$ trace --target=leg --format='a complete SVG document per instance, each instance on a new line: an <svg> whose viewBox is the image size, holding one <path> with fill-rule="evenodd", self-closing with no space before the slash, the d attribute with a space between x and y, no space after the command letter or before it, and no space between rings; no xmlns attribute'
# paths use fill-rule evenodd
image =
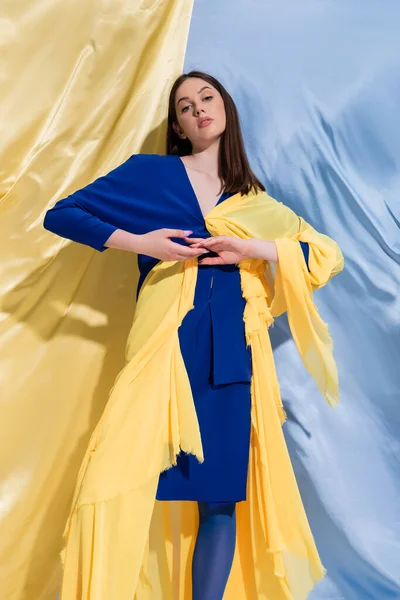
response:
<svg viewBox="0 0 400 600"><path fill-rule="evenodd" d="M232 565L236 541L236 518L235 503L206 503L198 502L200 520L198 534L194 551L192 567L192 600L222 600Z"/></svg>

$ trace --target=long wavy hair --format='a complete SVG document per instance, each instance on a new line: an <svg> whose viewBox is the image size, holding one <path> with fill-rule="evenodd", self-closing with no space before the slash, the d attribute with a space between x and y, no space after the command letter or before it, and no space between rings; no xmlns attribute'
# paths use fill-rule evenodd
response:
<svg viewBox="0 0 400 600"><path fill-rule="evenodd" d="M174 123L178 124L178 120L175 107L176 93L181 84L189 78L200 78L215 88L221 95L224 103L226 115L226 127L221 137L219 152L219 174L223 182L223 188L226 193L239 193L243 195L252 191L265 191L265 188L252 171L247 156L244 145L237 108L231 96L220 82L211 75L198 71L192 71L178 77L172 87L169 98L168 123L167 131L166 150L167 154L183 156L191 154L192 150L192 145L189 139L182 139L178 136L173 127Z"/></svg>

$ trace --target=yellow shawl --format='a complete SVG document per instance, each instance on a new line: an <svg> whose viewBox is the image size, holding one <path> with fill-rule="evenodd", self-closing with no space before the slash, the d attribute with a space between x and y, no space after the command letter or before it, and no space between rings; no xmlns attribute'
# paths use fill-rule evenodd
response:
<svg viewBox="0 0 400 600"><path fill-rule="evenodd" d="M203 461L201 438L191 391L178 340L178 329L187 312L192 309L197 275L197 258L183 262L160 262L149 274L141 290L127 346L126 365L117 377L104 413L92 436L79 473L70 516L65 531L66 546L63 552L64 573L61 600L186 600L191 597L190 565L198 521L196 502L155 502L159 473L175 464L180 449L193 454ZM343 257L337 244L331 238L319 233L287 207L263 193L238 194L217 205L205 218L210 235L229 235L241 238L259 238L276 241L279 262L275 274L267 261L249 259L240 263L241 284L246 303L244 315L246 337L252 352L252 430L246 502L237 504L237 545L231 574L224 598L228 600L303 600L325 572L318 555L299 493L281 427L285 419L268 331L275 317L287 311L292 335L305 365L330 405L338 402L338 379L329 333L312 300L312 291L321 287L343 268ZM310 243L309 273L298 240Z"/></svg>

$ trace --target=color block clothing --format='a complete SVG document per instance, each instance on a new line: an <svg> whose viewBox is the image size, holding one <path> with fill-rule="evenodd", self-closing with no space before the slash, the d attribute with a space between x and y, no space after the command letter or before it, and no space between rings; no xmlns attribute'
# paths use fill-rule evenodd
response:
<svg viewBox="0 0 400 600"><path fill-rule="evenodd" d="M250 435L250 400L251 358L245 342L243 315L245 303L241 291L239 271L235 265L213 266L199 265L194 305L194 309L187 314L179 330L180 345L192 390L201 433L205 463L199 464L194 456L181 454L178 458L178 465L160 475L157 498L161 500L195 500L209 502L233 502L245 499ZM58 203L45 216L44 227L59 235L102 251L106 249L104 243L117 228L140 235L163 227L193 231L193 237L209 237L201 209L181 159L177 156L133 155L121 166ZM140 254L138 260L140 272L139 289L150 270L157 264L159 260ZM300 242L306 261L308 258L308 244ZM226 200L230 194L223 194L218 202Z"/></svg>

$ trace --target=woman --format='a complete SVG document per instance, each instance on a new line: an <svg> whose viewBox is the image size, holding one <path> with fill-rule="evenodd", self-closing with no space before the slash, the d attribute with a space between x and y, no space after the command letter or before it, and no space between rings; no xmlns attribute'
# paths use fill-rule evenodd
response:
<svg viewBox="0 0 400 600"><path fill-rule="evenodd" d="M192 72L177 79L170 93L166 156L135 155L115 170L56 204L46 215L44 225L48 230L101 251L109 247L137 253L140 273L138 292L144 288L139 301L152 286L170 292L173 280L196 264L194 296L183 314L177 316L179 344L185 372L178 381L188 380L195 409L196 426L199 433L198 445L185 443L184 416L180 418L179 442L168 458L160 456L143 477L137 470L137 478L144 482L137 486L143 490L152 479L150 472L162 471L157 480L155 497L160 501L185 501L198 502L199 525L193 552L191 576L193 600L219 600L223 598L233 561L236 541L236 504L246 501L252 420L251 384L254 369L250 336L245 326L248 298L244 270L237 265L280 263L275 241L247 234L210 235L209 217L225 203L247 195L258 195L266 190L250 168L244 149L236 107L224 87L214 77L198 72ZM143 572L143 546L137 550L137 577L122 588L111 588L102 581L95 596L92 584L64 582L62 598L117 598L131 600L138 592ZM117 405L118 389L126 389L121 372L102 421L107 424L107 414ZM87 455L78 480L76 498L83 486L90 489ZM342 257L335 243L330 240L335 249L335 263L328 273L328 279L342 268ZM285 574L277 589L284 598L294 597ZM309 243L300 239L295 242L302 251L304 266L308 269ZM92 464L94 451L101 456L101 446L95 433L88 450ZM141 348L133 349L137 338L131 334L126 357L140 356ZM173 423L173 403L168 400L159 406L170 404L169 413L161 423ZM176 412L186 416L190 411L178 399ZM185 263L172 273L165 272L169 264ZM99 478L108 478L104 462ZM169 320L163 312L159 329ZM152 280L160 267L163 276ZM140 329L140 311L134 317ZM314 288L322 286L324 282L314 282ZM103 425L103 441L108 427ZM102 501L112 494L101 495ZM275 563L275 575L280 577ZM259 590L255 597L262 598Z"/></svg>

